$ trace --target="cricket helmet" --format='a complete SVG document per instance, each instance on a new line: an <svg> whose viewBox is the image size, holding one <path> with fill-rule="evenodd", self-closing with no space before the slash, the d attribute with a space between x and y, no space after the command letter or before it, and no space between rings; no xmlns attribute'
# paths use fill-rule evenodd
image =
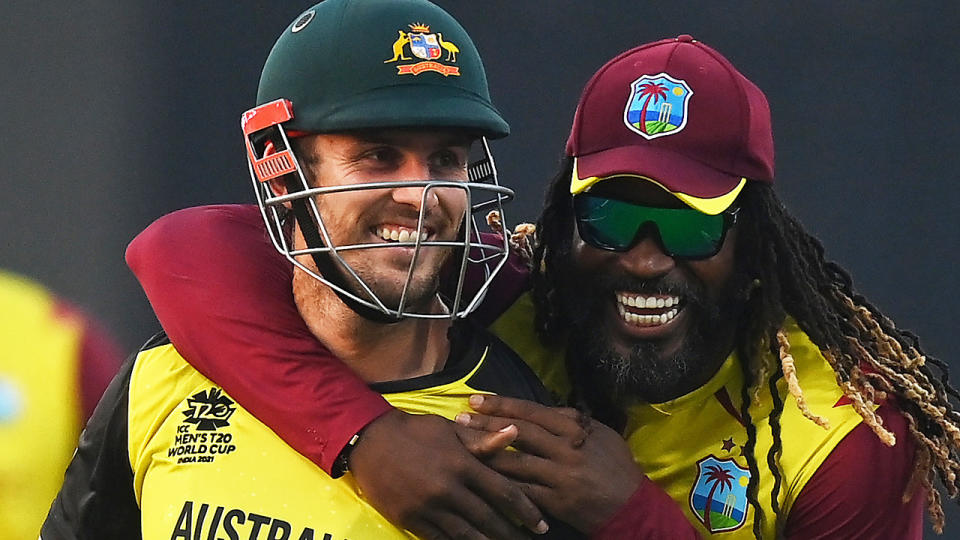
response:
<svg viewBox="0 0 960 540"><path fill-rule="evenodd" d="M255 193L275 247L294 264L333 289L346 304L366 318L387 323L405 317L433 318L464 317L475 309L509 253L509 242L503 234L496 242L479 236L484 219L476 220L477 212L495 210L503 216L502 205L514 192L499 185L487 139L507 136L510 128L491 102L483 65L476 47L461 25L441 8L425 0L324 0L295 18L278 39L265 62L258 89L257 106L243 114L241 122ZM468 167L468 181L433 179L359 184L347 187L310 187L290 144L290 138L302 135L393 128L458 128L479 138L482 156ZM418 186L426 199L428 191L444 188L463 189L469 204L458 242L422 240L423 204L416 238L407 242L333 245L315 198L352 189L389 189ZM407 292L422 247L444 247L456 253L459 264L450 280L457 284L445 302L448 313L417 313L404 306ZM399 245L415 247L407 278L398 306L386 304L341 256L342 251L357 249L388 249ZM294 249L283 226L289 204L307 243L307 249ZM469 294L464 293L464 282L471 266L480 269L484 282ZM287 195L276 196L269 181L280 178L287 184ZM310 253L320 272L302 266L295 256Z"/></svg>

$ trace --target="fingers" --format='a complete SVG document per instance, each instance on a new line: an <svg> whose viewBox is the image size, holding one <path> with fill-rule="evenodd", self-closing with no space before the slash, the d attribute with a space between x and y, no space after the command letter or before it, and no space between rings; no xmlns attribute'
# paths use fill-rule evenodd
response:
<svg viewBox="0 0 960 540"><path fill-rule="evenodd" d="M527 529L537 534L544 534L548 528L540 509L524 492L520 485L507 479L503 476L486 466L482 466L470 480L470 486L476 494L489 504L494 506L501 514L513 517ZM475 515L471 521L475 523L485 523L498 517L489 515L487 511L482 511L479 515ZM495 534L492 538L500 538ZM471 505L477 506L490 507L483 505Z"/></svg>
<svg viewBox="0 0 960 540"><path fill-rule="evenodd" d="M484 430L470 429L464 430L458 429L458 436L469 452L478 457L482 457L487 456L497 451L502 450L514 443L518 435L518 430L515 424L508 423L502 427L497 427L496 429Z"/></svg>
<svg viewBox="0 0 960 540"><path fill-rule="evenodd" d="M558 436L533 423L522 420L501 418L477 414L460 413L456 418L457 423L470 429L477 433L489 432L494 433L516 433L514 439L510 444L515 448L534 455L546 458L556 458L564 453L566 448L577 448L582 445L586 435L583 431L576 431L577 439ZM485 457L501 449L497 448L482 453L474 453L479 457Z"/></svg>
<svg viewBox="0 0 960 540"><path fill-rule="evenodd" d="M515 419L506 418L481 414L472 414L463 412L457 415L454 420L458 424L479 431L495 433L507 429L511 426L516 427Z"/></svg>
<svg viewBox="0 0 960 540"><path fill-rule="evenodd" d="M495 525L502 519L501 515L509 516L534 533L541 534L546 531L546 523L540 509L527 497L519 486L480 462L473 462L464 473L465 481L478 499L475 504L465 505L457 500L458 511L475 513L471 523L483 524L489 522ZM468 450L475 455L486 457L502 451L515 442L519 433L516 425L508 424L502 428L489 432L457 426L457 436ZM491 513L491 507L497 509L499 513ZM501 538L495 534L492 538Z"/></svg>
<svg viewBox="0 0 960 540"><path fill-rule="evenodd" d="M554 485L550 476L558 473L562 467L559 467L548 459L524 452L508 451L502 451L489 456L485 461L488 466L511 479L525 484L542 485ZM520 489L528 493L522 484Z"/></svg>
<svg viewBox="0 0 960 540"><path fill-rule="evenodd" d="M515 427L500 433L475 432L471 440L466 433L473 431L432 415L410 415L394 410L371 423L351 456L351 469L365 499L391 521L424 538L522 538L524 532L518 523L536 532L544 516L517 484L509 480L484 464L464 446L468 440L474 449L484 452L511 444L518 434Z"/></svg>
<svg viewBox="0 0 960 540"><path fill-rule="evenodd" d="M486 415L514 419L521 419L538 425L556 435L569 438L573 440L582 440L585 436L584 429L577 421L579 412L574 409L555 408L546 406L530 401L494 395L477 395L470 396L469 403L476 411Z"/></svg>
<svg viewBox="0 0 960 540"><path fill-rule="evenodd" d="M438 528L426 520L418 519L411 522L407 527L409 531L413 533L419 538L423 540L448 540L450 537L445 534Z"/></svg>
<svg viewBox="0 0 960 540"><path fill-rule="evenodd" d="M443 514L438 522L442 529L456 539L463 538L522 539L528 538L528 534L521 528L506 518L504 514L493 509L482 500L468 491L464 491L456 499L456 511ZM522 493L521 488L517 486L517 492Z"/></svg>

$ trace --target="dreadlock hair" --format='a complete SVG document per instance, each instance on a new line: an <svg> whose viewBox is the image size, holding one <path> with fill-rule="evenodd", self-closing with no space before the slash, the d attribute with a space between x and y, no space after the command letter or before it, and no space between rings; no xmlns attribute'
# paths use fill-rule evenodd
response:
<svg viewBox="0 0 960 540"><path fill-rule="evenodd" d="M754 451L757 433L748 409L766 385L774 401L769 420L774 441L766 460L775 479L771 495L773 513L780 515L778 499L782 481L778 465L782 446L779 421L785 403L776 384L782 378L804 417L826 428L827 421L808 410L783 326L790 315L818 348L833 369L838 386L860 416L886 446L895 445L895 436L884 427L874 408L885 399L892 399L907 421L910 436L916 444L914 471L903 499L908 499L918 483L926 489L928 510L935 530L942 533L944 517L934 479L938 478L952 499L960 494L960 416L955 407L960 395L948 382L948 366L924 352L915 334L898 328L880 310L854 291L850 275L839 265L825 259L823 245L786 211L770 185L748 181L736 201L740 208L737 262L755 283L734 341L744 375L741 410L748 434L745 452L751 473L747 497L755 509L754 534L760 538L764 516L757 499L758 469ZM568 157L548 189L544 209L537 223L537 245L533 252L533 296L536 307L535 326L542 340L562 340L570 322L557 306L563 259L570 254L574 222L569 183L574 161Z"/></svg>

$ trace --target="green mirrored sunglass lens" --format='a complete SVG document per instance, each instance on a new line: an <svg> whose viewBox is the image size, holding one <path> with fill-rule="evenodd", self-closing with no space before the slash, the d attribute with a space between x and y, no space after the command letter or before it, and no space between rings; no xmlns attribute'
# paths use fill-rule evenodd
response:
<svg viewBox="0 0 960 540"><path fill-rule="evenodd" d="M619 250L626 250L631 246L640 229L645 223L652 222L656 225L665 250L672 255L684 257L700 257L715 254L724 235L725 219L723 215L708 215L689 208L664 208L648 207L617 200L586 195L574 199L580 230L586 241L604 247Z"/></svg>

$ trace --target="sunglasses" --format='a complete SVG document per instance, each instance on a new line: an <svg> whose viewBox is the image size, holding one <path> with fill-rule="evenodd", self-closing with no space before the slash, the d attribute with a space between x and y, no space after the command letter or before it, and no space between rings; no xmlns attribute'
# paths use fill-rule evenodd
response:
<svg viewBox="0 0 960 540"><path fill-rule="evenodd" d="M600 249L618 252L628 251L642 239L641 231L649 222L656 227L661 247L665 254L675 258L688 259L702 259L711 257L719 251L723 244L727 232L736 222L738 208L733 208L716 215L711 215L689 208L668 208L652 207L585 193L573 197L574 208L579 235L587 244Z"/></svg>

